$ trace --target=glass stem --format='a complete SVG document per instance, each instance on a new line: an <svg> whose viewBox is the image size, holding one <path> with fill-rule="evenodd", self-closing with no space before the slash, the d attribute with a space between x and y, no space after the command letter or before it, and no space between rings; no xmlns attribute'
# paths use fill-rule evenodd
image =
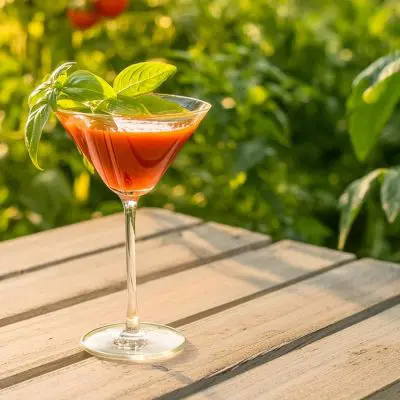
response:
<svg viewBox="0 0 400 400"><path fill-rule="evenodd" d="M127 280L127 289L128 297L127 310L125 334L136 334L140 328L140 323L138 313L137 299L136 270L135 231L135 220L137 205L137 201L133 200L123 201L125 220L126 242L126 258Z"/></svg>

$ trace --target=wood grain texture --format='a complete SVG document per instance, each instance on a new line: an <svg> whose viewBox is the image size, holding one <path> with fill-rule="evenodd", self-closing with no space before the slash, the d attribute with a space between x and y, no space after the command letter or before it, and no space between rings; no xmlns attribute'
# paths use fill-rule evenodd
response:
<svg viewBox="0 0 400 400"><path fill-rule="evenodd" d="M398 295L400 288L400 270L397 265L369 260L360 260L247 302L184 326L182 330L189 340L189 344L182 355L161 365L145 366L134 366L114 364L91 358L44 375L27 382L20 383L1 392L1 397L8 400L25 398L56 399L132 399L147 399L162 395L208 377L213 376L284 345L311 332L316 331L394 296Z"/></svg>
<svg viewBox="0 0 400 400"><path fill-rule="evenodd" d="M0 282L0 325L16 321L7 319L17 314L17 319L25 319L37 314L35 310L41 314L53 309L51 305L57 303L58 308L65 306L63 301L70 298L77 297L77 302L85 300L85 296L95 291L100 291L99 295L120 290L125 286L125 249L121 247L116 249L55 265L51 267L5 280ZM228 227L214 223L207 223L184 231L174 232L137 243L137 251L138 279L161 273L168 273L176 270L177 266L188 267L207 261L211 257L252 244L262 243L267 244L270 240L266 236L237 228Z"/></svg>
<svg viewBox="0 0 400 400"><path fill-rule="evenodd" d="M169 323L174 321L178 324L182 324L190 318L198 319L209 310L263 291L322 270L338 263L352 259L352 255L289 241L284 241L265 248L242 254L139 285L140 314L143 320ZM0 359L0 381L28 370L68 357L81 351L78 347L78 339L85 332L95 327L114 322L123 321L126 297L125 290L116 293L7 326L0 329L0 347L3 355ZM2 383L0 387L13 383L12 379ZM16 336L15 332L21 332L21 336ZM37 375L42 370L36 370ZM296 260L295 264L289 260Z"/></svg>
<svg viewBox="0 0 400 400"><path fill-rule="evenodd" d="M122 213L75 224L11 240L0 242L0 278L15 273L22 272L38 266L42 266L81 254L94 252L105 247L124 245L124 221ZM196 218L161 209L142 208L138 211L137 226L138 238L144 237L199 222Z"/></svg>
<svg viewBox="0 0 400 400"><path fill-rule="evenodd" d="M192 400L229 398L236 399L302 400L310 400L333 399L338 400L359 399L400 377L400 304L364 321L296 351L294 351L271 362L248 371L191 397ZM382 392L378 398L384 399ZM396 392L392 387L392 396Z"/></svg>

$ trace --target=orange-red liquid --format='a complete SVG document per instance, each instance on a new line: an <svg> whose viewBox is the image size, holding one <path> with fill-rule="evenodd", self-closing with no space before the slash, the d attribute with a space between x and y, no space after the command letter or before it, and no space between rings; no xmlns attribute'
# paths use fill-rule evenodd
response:
<svg viewBox="0 0 400 400"><path fill-rule="evenodd" d="M137 197L150 191L158 182L174 159L181 148L197 127L197 123L177 129L161 131L131 132L112 130L100 124L90 124L79 119L76 115L59 112L58 117L66 130L71 136L80 150L91 162L104 182L113 190L121 194Z"/></svg>

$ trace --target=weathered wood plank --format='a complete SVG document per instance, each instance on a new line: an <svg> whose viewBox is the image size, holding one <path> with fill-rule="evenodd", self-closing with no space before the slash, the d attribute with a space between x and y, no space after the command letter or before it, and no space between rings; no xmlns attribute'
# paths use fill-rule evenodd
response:
<svg viewBox="0 0 400 400"><path fill-rule="evenodd" d="M277 359L269 363L253 369L208 389L189 398L195 400L217 398L242 399L297 400L308 400L333 399L338 400L359 399L400 377L400 304L351 327Z"/></svg>
<svg viewBox="0 0 400 400"><path fill-rule="evenodd" d="M268 352L307 334L325 327L392 297L398 295L400 288L400 270L397 265L369 260L360 260L253 300L187 325L182 328L190 343L186 350L181 356L157 366L135 366L112 364L91 358L6 389L2 392L0 397L9 400L40 395L42 400L79 398L84 399L131 399L134 393L135 399L151 398L165 394L216 374Z"/></svg>
<svg viewBox="0 0 400 400"><path fill-rule="evenodd" d="M117 214L110 216L96 219L15 239L6 241L0 243L0 278L2 278L34 268L45 266L52 263L75 257L80 254L91 253L111 246L123 245L124 241L123 214ZM138 211L137 226L138 238L141 238L181 227L192 225L201 221L193 217L174 213L167 210L145 208Z"/></svg>
<svg viewBox="0 0 400 400"><path fill-rule="evenodd" d="M125 286L125 249L121 247L109 251L58 264L48 268L0 281L0 326L50 311L91 298L99 296L120 290ZM232 227L228 227L214 223L207 223L187 230L169 233L160 237L156 237L137 243L138 278L154 277L158 274L164 274L207 261L213 257L223 256L227 252L242 248L246 246L260 243L264 245L269 242L269 238L263 235ZM68 299L73 299L72 304Z"/></svg>
<svg viewBox="0 0 400 400"><path fill-rule="evenodd" d="M343 261L352 259L352 255L288 241L284 241L271 246L243 254L149 282L139 286L140 313L143 319L167 323L184 319L228 303L307 275L323 270ZM122 291L18 323L0 328L0 347L5 344L0 361L0 388L17 380L22 376L4 382L5 378L18 374L24 371L68 357L81 351L78 347L78 339L85 332L97 326L124 320L126 293ZM39 375L41 369L33 372ZM289 260L296 260L295 265ZM17 336L15 332L22 332Z"/></svg>

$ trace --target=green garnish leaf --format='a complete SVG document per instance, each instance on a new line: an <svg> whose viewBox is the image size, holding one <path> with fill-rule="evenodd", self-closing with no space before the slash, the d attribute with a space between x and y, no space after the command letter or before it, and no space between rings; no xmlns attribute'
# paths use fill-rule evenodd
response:
<svg viewBox="0 0 400 400"><path fill-rule="evenodd" d="M113 89L105 80L86 70L79 70L74 72L67 78L62 87L61 91L69 96L73 100L79 101L81 102L97 100L101 100L109 98L116 97L116 95Z"/></svg>
<svg viewBox="0 0 400 400"><path fill-rule="evenodd" d="M91 112L91 108L86 105L86 104L66 98L62 98L57 100L57 108L63 110L68 110L72 111L89 113Z"/></svg>
<svg viewBox="0 0 400 400"><path fill-rule="evenodd" d="M183 107L175 102L164 99L160 96L151 94L146 94L148 95L143 95L139 97L135 98L143 107L145 107L149 114L156 115L182 113L188 112L188 110Z"/></svg>
<svg viewBox="0 0 400 400"><path fill-rule="evenodd" d="M66 62L55 69L51 74L49 78L49 79L51 82L55 82L61 78L65 77L66 79L67 75L67 71L75 65L77 64L74 62Z"/></svg>
<svg viewBox="0 0 400 400"><path fill-rule="evenodd" d="M126 96L137 96L141 94L149 93L161 85L166 80L176 72L176 67L169 64L158 62L144 62L142 63L134 64L126 68L118 74L114 81L113 88L118 94Z"/></svg>
<svg viewBox="0 0 400 400"><path fill-rule="evenodd" d="M25 143L33 163L40 170L37 160L38 147L43 129L49 118L51 112L57 112L57 110L67 110L79 112L137 116L182 113L187 111L184 107L155 95L148 94L155 89L176 72L176 66L159 62L145 62L132 65L123 70L115 79L113 87L108 84L105 80L86 70L78 70L71 73L71 68L76 64L73 62L67 62L56 68L30 95L28 101L30 110L25 129ZM90 172L94 168L84 156L84 162ZM114 126L106 129L118 129Z"/></svg>
<svg viewBox="0 0 400 400"><path fill-rule="evenodd" d="M41 102L45 100L47 94L47 90L49 87L49 83L47 82L42 82L38 87L33 90L28 99L28 104L30 108L34 107L36 105Z"/></svg>
<svg viewBox="0 0 400 400"><path fill-rule="evenodd" d="M46 97L50 96L50 98L53 102L55 104L53 100L54 95L51 95L50 93L53 86L60 86L60 88L67 78L67 71L76 64L73 62L66 62L58 67L53 71L51 75L47 75L43 81L38 87L33 90L28 99L28 103L30 108L34 107L38 103L45 101ZM56 109L52 106L53 110Z"/></svg>
<svg viewBox="0 0 400 400"><path fill-rule="evenodd" d="M119 96L104 102L98 110L111 114L120 115L140 116L149 115L160 115L165 114L184 113L188 111L185 108L174 102L166 100L157 95L148 94L135 97Z"/></svg>
<svg viewBox="0 0 400 400"><path fill-rule="evenodd" d="M119 96L116 98L110 99L102 103L97 109L98 110L109 114L134 116L135 115L148 115L149 113L145 106L143 106L138 98L134 98Z"/></svg>
<svg viewBox="0 0 400 400"><path fill-rule="evenodd" d="M47 104L51 107L53 111L56 111L57 109L57 102L58 90L56 89L49 89L47 92L46 96L46 100Z"/></svg>
<svg viewBox="0 0 400 400"><path fill-rule="evenodd" d="M42 131L48 120L50 115L51 107L46 103L35 105L31 110L26 123L25 130L25 143L28 150L29 155L33 163L38 169L42 170L37 161L38 147L42 133Z"/></svg>

